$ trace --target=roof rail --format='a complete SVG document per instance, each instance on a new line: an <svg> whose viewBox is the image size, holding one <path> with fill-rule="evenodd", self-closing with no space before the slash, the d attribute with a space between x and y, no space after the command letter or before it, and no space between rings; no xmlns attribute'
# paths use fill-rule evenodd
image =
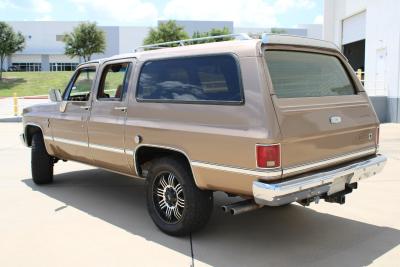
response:
<svg viewBox="0 0 400 267"><path fill-rule="evenodd" d="M252 39L248 34L242 33L238 33L240 34L229 34L223 35L211 36L196 38L188 39L173 41L159 43L140 46L135 49L134 52L142 51L146 49L160 49L170 47L170 45L177 44L180 46L185 46L186 43L194 42L197 41L212 40L220 38L228 38L228 37L237 39L238 40L248 40Z"/></svg>

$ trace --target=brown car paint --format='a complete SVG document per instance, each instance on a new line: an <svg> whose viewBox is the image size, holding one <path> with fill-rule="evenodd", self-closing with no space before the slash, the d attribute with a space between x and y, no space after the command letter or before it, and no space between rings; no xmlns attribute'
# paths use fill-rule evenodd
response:
<svg viewBox="0 0 400 267"><path fill-rule="evenodd" d="M346 60L339 52L332 49L289 45L271 45L261 46L259 40L233 41L148 51L115 57L82 65L78 67L96 66L99 74L105 65L114 62L132 62L128 91L121 102L107 101L100 101L95 98L100 78L98 73L88 102L60 102L36 106L25 109L23 120L25 128L30 125L40 127L45 137L46 148L49 154L61 159L77 161L136 177L140 177L135 162L136 152L139 147L159 147L180 152L189 160L197 187L248 196L252 196L252 182L259 179L266 180L276 180L292 176L296 174L340 163L340 161L319 164L313 167L287 174L281 168L269 170L256 168L255 144L281 144L281 166L284 170L301 165L324 160L369 148L376 148L375 136L371 139L369 133L375 135L379 122L368 98ZM140 69L146 60L173 57L218 54L234 54L239 64L245 100L241 105L220 105L142 102L136 100L136 85ZM358 91L357 95L331 97L279 99L274 95L273 88L263 54L263 49L275 49L309 51L334 55L338 57L344 65ZM343 123L334 125L329 123L329 118L334 115L341 115ZM134 139L139 135L142 143L137 144ZM126 112L114 108L127 106ZM59 142L60 138L72 141L67 143ZM66 106L65 111L60 111L60 106ZM84 106L90 107L87 111Z"/></svg>

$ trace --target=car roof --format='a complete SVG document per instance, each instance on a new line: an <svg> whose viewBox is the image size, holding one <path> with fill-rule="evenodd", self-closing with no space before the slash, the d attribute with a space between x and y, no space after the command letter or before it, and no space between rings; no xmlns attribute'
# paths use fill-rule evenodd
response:
<svg viewBox="0 0 400 267"><path fill-rule="evenodd" d="M92 61L82 64L97 63L102 63L107 61L128 58L135 58L140 61L144 61L152 59L158 59L181 56L190 56L216 54L227 53L233 53L240 57L251 57L260 55L259 53L261 45L277 44L284 45L290 45L312 47L334 50L340 52L339 48L334 44L327 41L305 37L280 34L264 34L261 39L237 40L190 45L155 49L151 50L129 53L116 55L111 57Z"/></svg>

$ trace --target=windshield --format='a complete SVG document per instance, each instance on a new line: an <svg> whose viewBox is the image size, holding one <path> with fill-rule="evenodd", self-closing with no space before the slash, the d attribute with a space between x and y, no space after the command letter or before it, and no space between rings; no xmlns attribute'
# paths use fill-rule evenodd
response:
<svg viewBox="0 0 400 267"><path fill-rule="evenodd" d="M276 51L274 50L265 52L265 57L275 92L278 98L320 97L326 96L353 95L355 92L353 85L338 58L333 56L306 52L282 51Z"/></svg>

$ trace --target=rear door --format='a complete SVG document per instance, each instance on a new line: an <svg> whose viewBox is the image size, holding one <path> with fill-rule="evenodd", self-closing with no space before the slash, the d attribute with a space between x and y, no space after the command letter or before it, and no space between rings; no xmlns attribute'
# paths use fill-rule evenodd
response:
<svg viewBox="0 0 400 267"><path fill-rule="evenodd" d="M271 93L282 135L281 149L283 174L285 176L339 163L375 153L378 122L374 111L365 92L355 80L348 65L338 53L308 49L292 49L276 47L265 51L265 59L271 84Z"/></svg>
<svg viewBox="0 0 400 267"><path fill-rule="evenodd" d="M96 93L93 98L90 117L88 121L88 125L89 147L94 159L94 165L124 173L130 173L131 171L127 161L127 157L125 151L125 139L124 139L127 104L128 99L127 96L130 74L133 67L133 60L126 60L111 61L104 63L99 71L101 74L98 84Z"/></svg>

